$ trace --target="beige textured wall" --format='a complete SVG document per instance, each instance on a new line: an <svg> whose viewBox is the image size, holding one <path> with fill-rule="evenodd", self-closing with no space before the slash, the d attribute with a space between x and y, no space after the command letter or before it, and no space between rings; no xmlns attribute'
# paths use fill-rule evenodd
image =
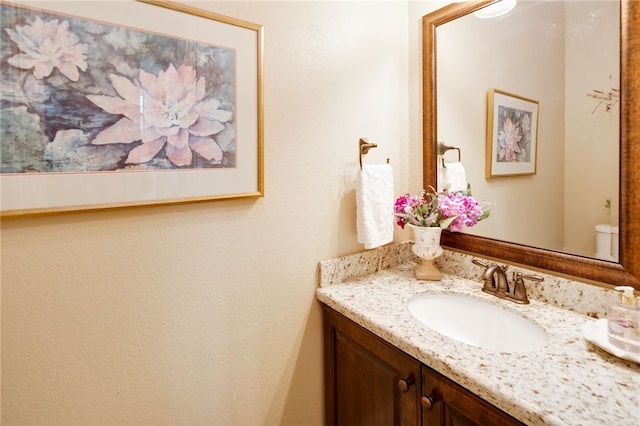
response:
<svg viewBox="0 0 640 426"><path fill-rule="evenodd" d="M606 30L619 27L619 3L610 1L602 2L572 2L567 4L567 24L571 29L577 26L571 22L587 22L585 17L597 16L591 22L591 31L579 31L569 32L567 38L567 72L566 85L568 107L566 111L565 195L565 233L566 249L587 256L594 256L596 252L595 229L596 224L618 225L619 197L619 104L615 105L608 113L602 104L594 113L598 101L585 95L595 89L608 92L613 88L620 89L619 66L620 61L618 33ZM604 208L607 198L613 202L610 209Z"/></svg>
<svg viewBox="0 0 640 426"><path fill-rule="evenodd" d="M198 2L196 6L265 25L265 197L261 199L4 220L1 227L2 333L2 425L59 425L82 424L137 425L322 425L322 357L320 310L314 298L317 261L361 250L355 235L355 184L358 137L366 136L380 145L367 156L367 161L380 162L389 157L394 167L397 193L407 190L409 180L420 186L419 22L405 1L369 2Z"/></svg>

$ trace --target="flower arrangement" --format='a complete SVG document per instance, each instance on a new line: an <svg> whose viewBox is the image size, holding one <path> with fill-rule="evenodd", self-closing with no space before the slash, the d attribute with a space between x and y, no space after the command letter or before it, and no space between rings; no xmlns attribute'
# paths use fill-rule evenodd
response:
<svg viewBox="0 0 640 426"><path fill-rule="evenodd" d="M431 187L432 192L427 192L423 189L419 196L408 194L399 197L396 201L394 207L394 215L397 219L396 223L404 230L406 224L424 227L438 227L455 232L459 231L465 227L472 227L490 215L489 204L482 205L471 196L470 190L464 191L450 191L446 189L441 192L437 192Z"/></svg>

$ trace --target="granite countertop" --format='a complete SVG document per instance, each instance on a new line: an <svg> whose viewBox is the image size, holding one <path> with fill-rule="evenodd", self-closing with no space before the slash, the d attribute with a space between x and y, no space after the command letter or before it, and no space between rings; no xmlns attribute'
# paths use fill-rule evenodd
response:
<svg viewBox="0 0 640 426"><path fill-rule="evenodd" d="M582 328L586 321L596 321L585 315L535 300L528 305L519 305L481 292L481 282L446 274L439 283L415 280L413 269L415 263L409 262L378 270L366 276L318 288L316 294L318 300L334 309L413 357L446 376L517 419L529 425L579 425L640 426L640 365L616 357L588 342L582 337ZM459 342L431 330L415 319L406 308L411 296L422 293L463 294L489 301L521 315L542 326L550 335L549 343L542 349L524 353L500 353Z"/></svg>

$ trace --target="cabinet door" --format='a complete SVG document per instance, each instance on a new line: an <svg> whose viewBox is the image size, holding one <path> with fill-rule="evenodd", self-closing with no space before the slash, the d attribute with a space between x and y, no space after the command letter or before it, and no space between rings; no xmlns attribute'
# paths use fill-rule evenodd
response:
<svg viewBox="0 0 640 426"><path fill-rule="evenodd" d="M341 426L392 426L420 426L419 388L420 370L419 362L328 307L324 306L324 335L326 424Z"/></svg>
<svg viewBox="0 0 640 426"><path fill-rule="evenodd" d="M421 400L422 410L422 426L475 426L524 425L520 422L430 368L423 365L422 370L422 394Z"/></svg>

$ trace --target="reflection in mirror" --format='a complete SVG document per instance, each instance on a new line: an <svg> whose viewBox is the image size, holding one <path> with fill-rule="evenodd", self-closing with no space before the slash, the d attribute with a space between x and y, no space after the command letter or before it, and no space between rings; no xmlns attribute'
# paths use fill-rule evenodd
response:
<svg viewBox="0 0 640 426"><path fill-rule="evenodd" d="M640 193L631 189L639 184L640 134L637 128L640 80L633 72L640 64L637 29L640 18L640 2L629 1L569 2L544 2L520 0L514 9L502 17L481 20L472 13L496 0L471 0L452 4L423 17L424 186L436 186L437 169L442 159L437 150L438 141L460 148L465 173L476 198L496 203L491 219L472 229L475 234L443 233L443 244L449 247L547 270L617 285L623 282L640 289L640 217L636 212L640 205ZM488 93L493 89L535 101L539 108L536 144L529 154L536 159L535 172L519 176L487 176L487 162L498 161L499 157L485 157L488 136L494 142L526 138L526 129L514 118L510 125L486 123ZM619 245L605 252L613 257L596 255L596 225L619 225ZM456 161L456 152L452 150L443 155L446 161ZM506 109L520 110L520 106L506 105Z"/></svg>
<svg viewBox="0 0 640 426"><path fill-rule="evenodd" d="M618 1L519 1L507 15L490 19L480 19L472 13L440 26L436 30L438 114L437 129L438 140L459 148L464 155L463 170L476 198L493 202L492 218L465 232L542 248L616 261L617 239L600 231L600 245L596 251L596 229L618 225L619 57L620 8ZM492 89L507 92L492 105L495 124L486 122L488 95ZM521 97L536 101L539 113L533 115L522 104ZM485 179L487 163L493 160L493 178ZM598 94L603 97L611 93L611 101L603 106L604 101L587 95ZM493 155L485 161L486 153L492 145L487 138L493 139ZM445 161L455 161L455 155L446 153ZM522 171L534 174L509 176Z"/></svg>

